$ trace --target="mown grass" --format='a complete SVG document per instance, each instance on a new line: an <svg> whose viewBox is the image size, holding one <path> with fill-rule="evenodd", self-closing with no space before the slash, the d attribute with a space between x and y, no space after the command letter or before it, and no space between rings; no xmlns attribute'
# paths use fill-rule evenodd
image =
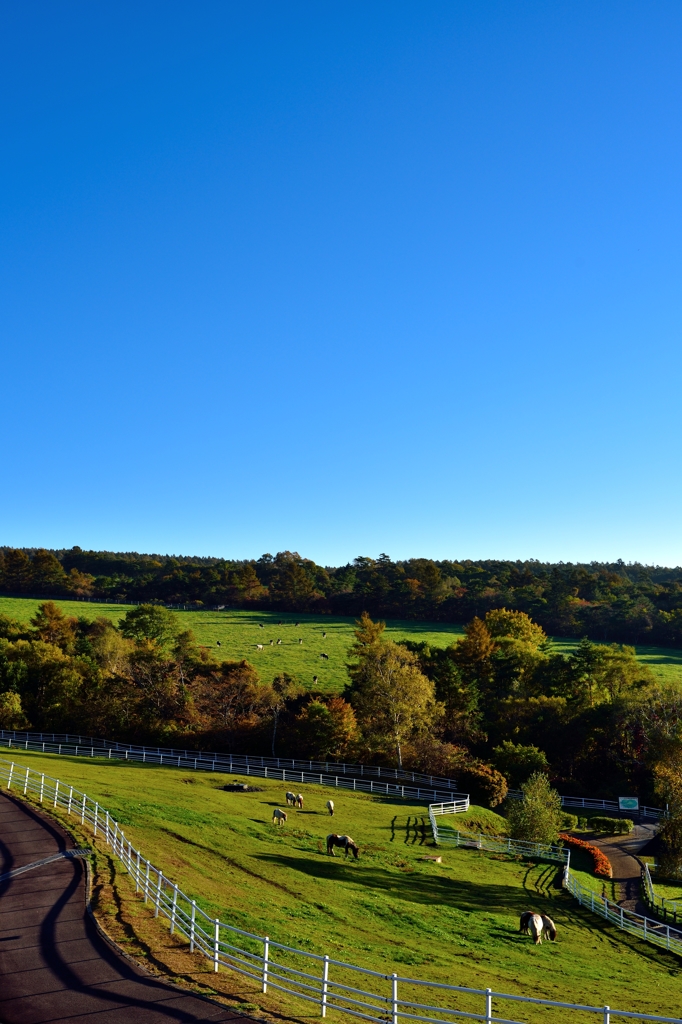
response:
<svg viewBox="0 0 682 1024"><path fill-rule="evenodd" d="M294 675L305 685L313 687L313 676L318 675L316 688L329 693L341 692L348 680L346 669L349 647L354 641L355 619L328 616L246 611L177 611L182 629L193 629L199 643L209 647L217 657L227 660L249 659L266 682L282 671ZM450 624L418 623L392 620L387 623L386 635L392 640L409 639L428 642L434 646L445 647L457 641L463 634L462 627ZM131 606L57 600L58 604L66 614L93 619L103 615L117 623ZM0 597L0 613L27 623L41 604L38 600ZM264 651L257 651L256 644L264 644ZM328 653L329 661L320 657L321 653Z"/></svg>
<svg viewBox="0 0 682 1024"><path fill-rule="evenodd" d="M122 823L131 841L210 914L239 927L291 945L384 972L562 1000L671 1014L680 1006L681 960L624 934L579 907L560 887L560 872L556 865L461 849L438 848L442 865L420 859L430 853L427 807L338 790L334 794L338 812L332 821L323 809L331 790L314 785L304 787L305 810L291 813L287 825L279 829L271 824L272 809L284 802L283 784L251 779L262 791L254 793L229 793L223 788L237 777L16 752L18 761L86 790ZM108 911L131 943L147 950L149 958L160 963L170 956L167 926L152 920L121 875L113 888ZM192 982L236 991L259 1007L274 1008L256 990L226 974L217 982L208 975L209 965L191 959L176 942L174 972ZM536 947L517 932L519 913L530 908L549 912L559 927L559 942ZM360 861L327 858L322 844L332 830L351 833L361 848ZM567 1017L526 1008L518 1019L557 1021ZM472 809L468 821L490 819L484 809Z"/></svg>

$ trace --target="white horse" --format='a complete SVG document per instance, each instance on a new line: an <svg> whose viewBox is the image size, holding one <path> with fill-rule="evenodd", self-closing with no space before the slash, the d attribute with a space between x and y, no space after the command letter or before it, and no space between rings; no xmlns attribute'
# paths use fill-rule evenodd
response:
<svg viewBox="0 0 682 1024"><path fill-rule="evenodd" d="M331 799L329 799L326 804L327 809L331 817L334 815L334 801Z"/></svg>
<svg viewBox="0 0 682 1024"><path fill-rule="evenodd" d="M541 915L533 913L530 917L528 924L531 936L532 936L536 945L542 944L542 939L544 928L543 919Z"/></svg>
<svg viewBox="0 0 682 1024"><path fill-rule="evenodd" d="M273 811L273 824L282 825L287 821L287 813L279 808L275 808Z"/></svg>
<svg viewBox="0 0 682 1024"><path fill-rule="evenodd" d="M285 796L287 805L291 806L295 806L297 798L295 794L291 792L287 792Z"/></svg>

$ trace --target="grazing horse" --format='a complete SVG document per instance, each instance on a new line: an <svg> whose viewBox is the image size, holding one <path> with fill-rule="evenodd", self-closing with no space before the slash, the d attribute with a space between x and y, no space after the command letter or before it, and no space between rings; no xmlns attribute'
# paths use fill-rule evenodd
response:
<svg viewBox="0 0 682 1024"><path fill-rule="evenodd" d="M329 655L325 653L320 653L320 658L325 660L329 660Z"/></svg>
<svg viewBox="0 0 682 1024"><path fill-rule="evenodd" d="M530 911L526 911L521 914L519 922L519 931L521 934L528 935L530 934L529 926L531 917L533 916L534 912Z"/></svg>
<svg viewBox="0 0 682 1024"><path fill-rule="evenodd" d="M295 804L299 809L303 809L303 795L300 793L296 795L295 800Z"/></svg>
<svg viewBox="0 0 682 1024"><path fill-rule="evenodd" d="M334 851L334 847L342 847L345 851L346 858L350 850L353 854L354 858L358 859L359 851L357 845L348 835L340 835L333 833L327 836L327 855L335 856Z"/></svg>
<svg viewBox="0 0 682 1024"><path fill-rule="evenodd" d="M534 938L534 943L537 945L542 944L542 939L544 927L542 915L534 913L531 915L528 923L531 936Z"/></svg>
<svg viewBox="0 0 682 1024"><path fill-rule="evenodd" d="M257 650L261 650L261 652L264 648L264 645L262 644L256 644L255 646Z"/></svg>
<svg viewBox="0 0 682 1024"><path fill-rule="evenodd" d="M543 926L544 937L551 941L556 941L557 929L555 924L551 918L544 914L541 915Z"/></svg>
<svg viewBox="0 0 682 1024"><path fill-rule="evenodd" d="M291 792L287 792L285 796L286 801L287 805L295 806L297 798L295 794Z"/></svg>
<svg viewBox="0 0 682 1024"><path fill-rule="evenodd" d="M326 804L327 809L331 817L334 815L334 801L331 799L329 799Z"/></svg>
<svg viewBox="0 0 682 1024"><path fill-rule="evenodd" d="M273 824L282 825L287 821L287 813L279 808L275 808L273 811Z"/></svg>

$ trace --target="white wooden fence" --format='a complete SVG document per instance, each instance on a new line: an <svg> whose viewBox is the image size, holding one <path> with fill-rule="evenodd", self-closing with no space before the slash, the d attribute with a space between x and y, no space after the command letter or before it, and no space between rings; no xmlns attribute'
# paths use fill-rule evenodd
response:
<svg viewBox="0 0 682 1024"><path fill-rule="evenodd" d="M655 892L650 872L649 865L645 864L642 871L642 885L646 902L657 911L661 914L666 922L669 917L676 926L678 920L682 920L682 900L669 899L661 896Z"/></svg>
<svg viewBox="0 0 682 1024"><path fill-rule="evenodd" d="M69 742L83 737L60 737L56 734L31 734L0 730L0 745L12 749L29 750L68 756L114 759L180 768L186 770L201 770L261 777L294 783L310 783L420 801L456 798L469 806L469 796L457 793L448 788L445 792L429 787L428 780L454 786L453 780L440 780L435 777L369 766L299 761L288 759L271 759L241 755L209 754L197 751L179 751L161 748L141 747L113 742L107 747L104 741L86 739L87 743ZM415 786L381 780L402 777L412 781L426 780L425 784ZM46 735L53 738L40 739Z"/></svg>
<svg viewBox="0 0 682 1024"><path fill-rule="evenodd" d="M33 796L45 806L63 809L81 823L92 827L94 835L108 845L127 871L135 888L157 917L167 918L171 934L181 935L188 941L189 951L201 954L211 962L215 973L224 967L252 980L264 994L273 989L316 1006L322 1018L331 1010L377 1024L400 1024L418 1021L428 1024L450 1024L463 1019L483 1021L487 1024L524 1024L517 1019L499 1013L514 1013L514 1004L521 1004L519 1009L542 1008L542 1022L585 1021L584 1013L605 1024L616 1018L682 1024L682 1018L564 1002L439 983L368 970L331 957L304 951L231 926L207 914L199 905L136 850L115 821L99 803L73 787L27 767L0 758L0 782L5 782L7 789L23 796Z"/></svg>

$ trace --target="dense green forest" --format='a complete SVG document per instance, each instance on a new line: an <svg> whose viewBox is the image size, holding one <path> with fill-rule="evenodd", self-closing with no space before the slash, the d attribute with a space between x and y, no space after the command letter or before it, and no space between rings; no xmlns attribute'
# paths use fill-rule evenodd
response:
<svg viewBox="0 0 682 1024"><path fill-rule="evenodd" d="M381 617L462 623L500 607L526 612L552 636L587 636L594 640L682 647L682 570L622 563L552 564L533 561L437 561L418 558L394 562L385 554L376 559L361 556L343 567L323 567L292 552L269 553L254 561L84 551L77 547L56 551L1 548L0 553L0 593L17 596L90 598L126 602L154 602L187 607L227 607L316 612L356 616L364 612Z"/></svg>

